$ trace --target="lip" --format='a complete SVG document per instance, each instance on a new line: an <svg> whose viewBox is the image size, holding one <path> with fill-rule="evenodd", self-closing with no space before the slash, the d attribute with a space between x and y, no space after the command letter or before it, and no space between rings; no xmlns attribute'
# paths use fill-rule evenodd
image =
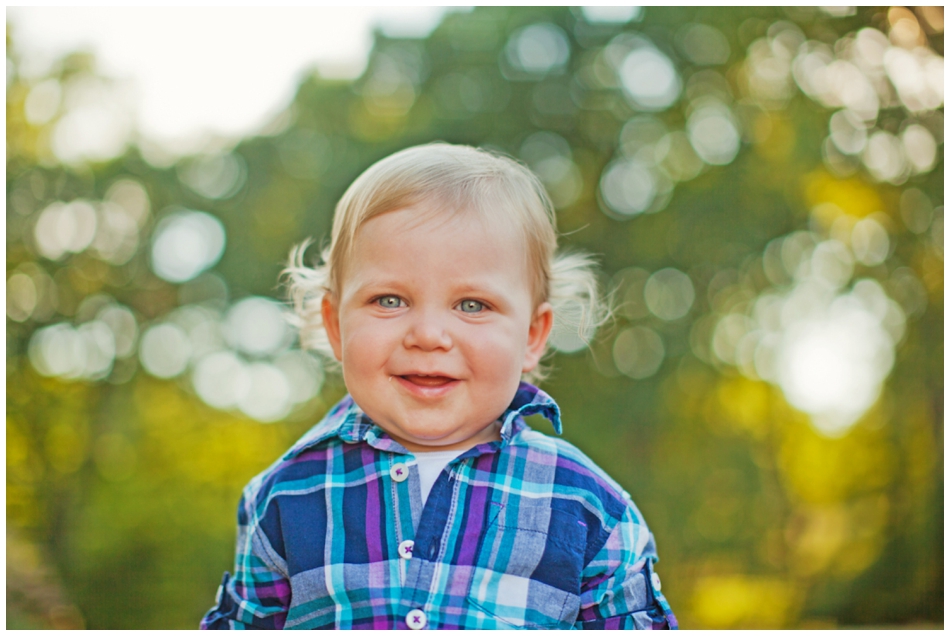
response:
<svg viewBox="0 0 950 636"><path fill-rule="evenodd" d="M431 399L445 396L461 383L459 380L437 374L415 374L409 373L402 375L393 375L394 381L407 392L415 397ZM446 378L446 382L439 384L428 386L410 381L407 377L413 376L432 377L437 377Z"/></svg>

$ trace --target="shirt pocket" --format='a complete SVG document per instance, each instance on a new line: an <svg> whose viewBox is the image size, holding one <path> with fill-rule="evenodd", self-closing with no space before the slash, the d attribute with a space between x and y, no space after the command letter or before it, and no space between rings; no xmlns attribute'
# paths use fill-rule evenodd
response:
<svg viewBox="0 0 950 636"><path fill-rule="evenodd" d="M469 608L477 617L478 628L548 628L571 627L580 608L580 580L586 543L585 529L573 516L550 507L547 501L542 503L522 500L515 506L499 507L480 540L467 599Z"/></svg>

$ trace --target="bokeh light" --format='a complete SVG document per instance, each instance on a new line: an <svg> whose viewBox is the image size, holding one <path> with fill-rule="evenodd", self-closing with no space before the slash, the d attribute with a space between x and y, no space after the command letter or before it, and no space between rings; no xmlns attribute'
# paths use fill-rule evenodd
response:
<svg viewBox="0 0 950 636"><path fill-rule="evenodd" d="M543 182L556 208L566 207L576 202L582 190L583 182L579 169L572 160L572 152L568 143L563 137L552 132L542 131L529 136L521 145L519 155Z"/></svg>
<svg viewBox="0 0 950 636"><path fill-rule="evenodd" d="M194 278L202 272L216 264L223 254L225 246L225 232L223 224L215 217L204 212L192 211L179 211L164 217L158 224L154 232L151 253L151 263L155 274L167 281L177 283L185 282Z"/></svg>
<svg viewBox="0 0 950 636"><path fill-rule="evenodd" d="M29 319L44 322L50 319L58 309L58 296L56 284L44 269L31 261L16 268L8 280L7 297L7 304L8 316L16 322L23 322Z"/></svg>
<svg viewBox="0 0 950 636"><path fill-rule="evenodd" d="M246 167L242 158L233 152L224 154L197 157L180 164L178 172L180 179L194 192L208 199L213 200L227 198L235 194L243 184L246 174Z"/></svg>
<svg viewBox="0 0 950 636"><path fill-rule="evenodd" d="M622 24L639 20L643 12L643 8L638 6L583 6L580 11L586 21L594 23Z"/></svg>
<svg viewBox="0 0 950 636"><path fill-rule="evenodd" d="M570 58L570 45L566 34L556 25L548 23L539 23L522 28L511 35L505 50L506 58L513 68L532 75L542 75L563 69Z"/></svg>
<svg viewBox="0 0 950 636"><path fill-rule="evenodd" d="M664 268L652 274L646 281L643 289L643 293L647 306L652 314L665 321L677 320L685 316L689 311L693 303L695 296L694 288L690 279L687 275L674 268Z"/></svg>
<svg viewBox="0 0 950 636"><path fill-rule="evenodd" d="M323 366L318 358L307 352L299 350L289 350L278 355L274 362L275 367L281 371L287 380L290 388L289 400L294 404L304 403L312 399L319 394L324 380Z"/></svg>
<svg viewBox="0 0 950 636"><path fill-rule="evenodd" d="M275 421L283 418L289 413L291 404L291 387L285 375L276 367L268 363L256 362L246 366L247 382L245 391L238 396L237 405L243 413L261 422Z"/></svg>
<svg viewBox="0 0 950 636"><path fill-rule="evenodd" d="M874 403L880 392L882 382L892 368L894 343L883 328L880 319L858 293L837 297L821 315L802 319L787 331L777 357L777 380L791 404L814 416L813 421L821 432L831 435L841 435ZM877 287L869 301L874 302L884 294ZM860 281L872 285L872 281Z"/></svg>
<svg viewBox="0 0 950 636"><path fill-rule="evenodd" d="M59 110L62 99L62 92L61 85L56 79L48 79L37 84L31 89L24 103L25 115L28 122L34 125L42 125L52 120Z"/></svg>
<svg viewBox="0 0 950 636"><path fill-rule="evenodd" d="M269 299L261 297L251 297L242 300L229 309L224 326L226 339L233 348L251 356L270 355L291 344L292 336L280 305Z"/></svg>
<svg viewBox="0 0 950 636"><path fill-rule="evenodd" d="M851 249L835 239L825 240L808 232L797 232L772 242L763 257L764 270L779 287L762 291L752 303L741 303L719 320L712 335L711 348L721 362L735 366L747 377L773 382L780 387L789 403L810 415L818 431L833 437L843 435L873 406L894 363L895 350L905 333L906 316L900 305L874 279L862 278L850 285L855 261L871 266L880 264L888 255L888 233L872 217L855 222L851 237ZM784 281L794 281L789 288Z"/></svg>
<svg viewBox="0 0 950 636"><path fill-rule="evenodd" d="M51 140L52 150L59 159L67 163L79 163L87 160L100 161L110 159L122 153L132 138L131 96L129 87L109 83L87 76L79 76L68 80L62 90L65 113L56 119ZM54 114L57 109L52 104L54 91L50 90L48 95L41 98L50 102L42 106L36 105L34 111L46 109Z"/></svg>
<svg viewBox="0 0 950 636"><path fill-rule="evenodd" d="M615 339L613 346L613 360L616 367L620 372L634 379L645 379L655 374L662 363L665 355L665 350L662 339L654 330L643 326L634 326L620 332Z"/></svg>
<svg viewBox="0 0 950 636"><path fill-rule="evenodd" d="M699 175L704 166L703 160L698 156L688 136L680 131L674 131L666 135L657 142L656 151L660 169L666 176L675 181L688 181Z"/></svg>
<svg viewBox="0 0 950 636"><path fill-rule="evenodd" d="M672 187L670 183L656 171L653 166L637 158L632 159L620 159L613 162L606 168L601 179L599 191L607 210L623 217L631 217L646 212L655 211L654 202L658 197L669 193Z"/></svg>
<svg viewBox="0 0 950 636"><path fill-rule="evenodd" d="M89 246L95 236L97 219L95 210L87 201L77 200L67 204L60 202L56 202L47 207L38 217L34 232L34 236L37 249L41 255L51 260L58 260L68 253L79 253Z"/></svg>
<svg viewBox="0 0 950 636"><path fill-rule="evenodd" d="M647 306L644 294L645 285L650 276L649 272L641 268L631 267L617 272L612 279L610 288L615 294L615 308L620 315L633 320L647 316L650 312Z"/></svg>
<svg viewBox="0 0 950 636"><path fill-rule="evenodd" d="M108 326L111 331L114 342L115 358L127 358L135 353L138 333L138 325L134 313L127 307L113 303L109 303L100 310L95 318Z"/></svg>
<svg viewBox="0 0 950 636"><path fill-rule="evenodd" d="M911 172L927 172L935 162L936 146L932 132L920 124L910 123L898 139L892 132L875 127L881 109L896 106L895 98L911 113L927 113L943 105L943 59L917 41L920 30L913 13L902 8L889 38L878 29L866 27L842 39L834 49L825 43L810 40L803 43L794 58L791 68L795 81L804 93L828 108L845 107L830 120L831 138L838 150L846 154L860 154L864 164L874 179L897 184L903 183Z"/></svg>
<svg viewBox="0 0 950 636"><path fill-rule="evenodd" d="M681 28L677 33L677 42L684 55L693 63L699 65L721 65L726 63L730 56L730 47L728 41L721 31L712 26L704 24L690 24Z"/></svg>
<svg viewBox="0 0 950 636"><path fill-rule="evenodd" d="M852 230L851 245L857 260L865 265L874 266L884 262L888 255L890 243L887 232L882 225L872 218L866 218L857 222Z"/></svg>
<svg viewBox="0 0 950 636"><path fill-rule="evenodd" d="M175 324L169 323L161 323L150 327L143 333L141 341L139 353L142 366L148 373L156 377L165 379L175 377L181 374L186 370L191 354L191 344L185 331Z"/></svg>
<svg viewBox="0 0 950 636"><path fill-rule="evenodd" d="M373 59L362 87L364 102L368 111L379 116L390 117L400 117L405 115L414 104L418 93L417 88L424 78L425 62L414 47L398 46L391 46Z"/></svg>
<svg viewBox="0 0 950 636"><path fill-rule="evenodd" d="M32 279L27 275L21 272L16 272L7 279L7 316L17 322L23 322L30 317L36 305L38 297L36 286Z"/></svg>
<svg viewBox="0 0 950 636"><path fill-rule="evenodd" d="M82 325L77 329L66 323L59 323L37 330L31 339L29 347L29 354L32 365L41 375L58 377L69 380L81 379L96 380L104 378L110 371L115 355L115 343L112 331L105 323L95 320Z"/></svg>
<svg viewBox="0 0 950 636"><path fill-rule="evenodd" d="M195 366L192 379L196 392L203 401L216 408L223 409L229 409L235 407L239 397L248 391L250 378L246 372L244 364L236 354L230 351L215 351L201 358Z"/></svg>
<svg viewBox="0 0 950 636"><path fill-rule="evenodd" d="M866 124L850 110L841 110L832 115L829 122L831 140L840 151L846 154L853 155L860 153L865 147L867 143L867 131Z"/></svg>
<svg viewBox="0 0 950 636"><path fill-rule="evenodd" d="M734 159L738 152L740 144L740 135L734 122L729 108L713 100L709 100L695 108L687 122L687 133L691 144L699 157L708 164L717 165L724 165L729 163Z"/></svg>
<svg viewBox="0 0 950 636"><path fill-rule="evenodd" d="M906 226L912 233L919 234L924 233L929 229L934 213L934 206L927 195L917 188L908 188L901 194L900 203L900 210L901 216Z"/></svg>
<svg viewBox="0 0 950 636"><path fill-rule="evenodd" d="M322 364L311 354L298 350L287 350L292 340L282 308L271 300L259 297L248 297L232 306L224 318L202 306L182 307L175 319L189 336L194 363L191 378L195 392L205 403L218 409L239 411L260 422L272 422L287 416L293 407L311 400L319 394L324 378Z"/></svg>
<svg viewBox="0 0 950 636"><path fill-rule="evenodd" d="M639 38L635 39L630 38L623 43L617 43L612 46L625 46L631 49L619 64L618 72L624 92L634 106L646 110L663 110L671 106L679 96L682 86L678 72L669 58L657 49L647 40Z"/></svg>
<svg viewBox="0 0 950 636"><path fill-rule="evenodd" d="M937 144L932 134L924 127L918 124L911 124L904 129L900 136L903 147L903 152L915 173L927 173L934 167L937 157Z"/></svg>

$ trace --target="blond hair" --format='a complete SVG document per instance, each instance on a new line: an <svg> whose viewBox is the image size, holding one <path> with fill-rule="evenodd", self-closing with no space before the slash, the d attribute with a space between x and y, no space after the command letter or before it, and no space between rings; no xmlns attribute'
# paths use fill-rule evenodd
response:
<svg viewBox="0 0 950 636"><path fill-rule="evenodd" d="M304 252L312 241L308 240L291 250L288 267L284 271L295 312L292 320L299 330L301 345L333 360L333 354L323 326L321 306L325 293L338 297L357 231L367 220L384 213L416 206L427 211L437 208L454 213L476 212L491 220L512 224L523 233L535 307L546 301L552 304L557 325L576 330L586 342L609 313L600 295L593 258L582 254L557 254L556 222L554 209L542 183L531 171L513 159L481 149L444 143L432 143L402 150L373 164L350 185L336 206L329 246L322 250L321 263L311 268L304 265ZM536 382L544 378L545 370L540 366L524 376L525 380Z"/></svg>

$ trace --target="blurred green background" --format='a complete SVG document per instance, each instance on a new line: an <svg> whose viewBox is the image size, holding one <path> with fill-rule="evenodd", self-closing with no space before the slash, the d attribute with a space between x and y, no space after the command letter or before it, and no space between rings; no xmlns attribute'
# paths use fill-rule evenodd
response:
<svg viewBox="0 0 950 636"><path fill-rule="evenodd" d="M564 328L554 334L553 377L543 385L563 407L566 436L630 490L657 538L665 592L684 628L735 628L943 625L943 8L482 8L450 14L424 39L377 36L366 71L354 82L305 76L290 107L259 134L174 161L133 143L111 160L77 151L88 109L109 101L112 84L89 54L67 55L44 77L24 77L7 27L7 627L193 628L212 603L222 571L232 569L236 507L241 487L311 426L345 392L339 379L299 348L283 318L287 302L278 278L290 247L308 237L326 239L335 201L362 169L400 148L437 139L496 148L522 160L542 177L558 209L562 244L598 254L618 311L587 348Z"/></svg>

